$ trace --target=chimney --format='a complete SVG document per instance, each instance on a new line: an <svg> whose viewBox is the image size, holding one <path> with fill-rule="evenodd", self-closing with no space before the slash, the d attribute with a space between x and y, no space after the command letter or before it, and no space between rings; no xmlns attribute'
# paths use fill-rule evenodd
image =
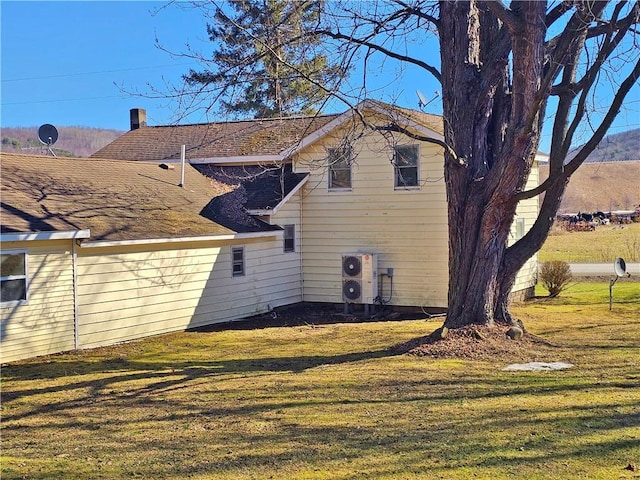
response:
<svg viewBox="0 0 640 480"><path fill-rule="evenodd" d="M146 110L139 108L135 108L130 110L130 130L135 130L147 126L146 115Z"/></svg>

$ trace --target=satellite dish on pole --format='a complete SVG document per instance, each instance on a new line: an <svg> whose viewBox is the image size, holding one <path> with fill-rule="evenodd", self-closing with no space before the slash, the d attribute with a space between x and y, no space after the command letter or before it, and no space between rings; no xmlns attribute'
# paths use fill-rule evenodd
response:
<svg viewBox="0 0 640 480"><path fill-rule="evenodd" d="M618 277L622 277L627 276L626 265L624 259L619 257L620 258L617 258L614 264L614 270L615 272Z"/></svg>
<svg viewBox="0 0 640 480"><path fill-rule="evenodd" d="M609 290L610 296L609 306L611 311L613 302L612 299L612 293L613 287L616 282L619 278L625 277L629 277L632 275L626 271L626 264L623 258L618 257L614 263L614 270L616 275L617 276L610 280Z"/></svg>
<svg viewBox="0 0 640 480"><path fill-rule="evenodd" d="M44 124L39 127L38 132L38 138L43 144L47 146L48 151L51 155L56 156L51 147L57 141L58 137L58 132L55 126L48 124Z"/></svg>

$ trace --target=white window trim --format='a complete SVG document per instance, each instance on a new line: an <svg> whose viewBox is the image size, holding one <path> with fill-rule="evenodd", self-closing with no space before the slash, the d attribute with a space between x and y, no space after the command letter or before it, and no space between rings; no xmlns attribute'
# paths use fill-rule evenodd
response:
<svg viewBox="0 0 640 480"><path fill-rule="evenodd" d="M242 277L246 276L246 264L245 247L231 247L231 269L232 277ZM235 255L236 250L242 252L242 272L236 273L234 268L236 264Z"/></svg>
<svg viewBox="0 0 640 480"><path fill-rule="evenodd" d="M340 147L332 147L327 149L327 157L329 161L327 165L328 172L328 176L327 183L329 191L351 191L353 186L353 154L351 146L348 147L349 153L349 184L351 184L347 187L339 186L332 186L332 171L331 156L332 152L337 151L344 150ZM347 170L346 168L342 168L338 170Z"/></svg>
<svg viewBox="0 0 640 480"><path fill-rule="evenodd" d="M394 190L400 191L407 190L420 190L420 163L421 153L419 144L404 144L402 145L395 145L393 152L393 170ZM399 167L395 164L396 147L415 147L417 151L416 160L416 173L417 185L399 185L397 181ZM404 167L407 168L414 168L412 167Z"/></svg>
<svg viewBox="0 0 640 480"><path fill-rule="evenodd" d="M25 279L25 299L21 300L15 300L3 302L0 303L0 307L10 307L28 304L29 300L29 294L30 286L28 264L29 266L28 255L29 257L28 250L24 249L9 249L5 250L0 250L2 254L12 255L19 254L24 254L24 275L20 275L0 276L0 281Z"/></svg>

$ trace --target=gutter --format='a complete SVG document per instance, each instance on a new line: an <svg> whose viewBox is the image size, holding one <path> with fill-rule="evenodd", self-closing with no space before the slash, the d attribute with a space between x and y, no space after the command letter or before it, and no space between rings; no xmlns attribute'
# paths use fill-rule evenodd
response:
<svg viewBox="0 0 640 480"><path fill-rule="evenodd" d="M90 237L90 230L86 229L85 230L63 231L37 232L6 233L0 234L0 242L25 241L51 240L68 239L82 239Z"/></svg>
<svg viewBox="0 0 640 480"><path fill-rule="evenodd" d="M261 238L279 237L283 236L283 230L273 230L275 231L262 232L242 233L223 235L197 236L191 237L165 238L159 238L132 240L124 240L116 241L102 240L83 242L79 245L82 248L88 248L111 247L124 246L147 245L169 243L204 242L210 242L214 241L223 242L228 241Z"/></svg>

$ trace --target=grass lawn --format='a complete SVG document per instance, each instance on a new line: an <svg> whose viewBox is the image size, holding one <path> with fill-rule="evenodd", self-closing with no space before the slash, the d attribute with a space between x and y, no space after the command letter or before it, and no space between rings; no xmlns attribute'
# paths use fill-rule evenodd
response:
<svg viewBox="0 0 640 480"><path fill-rule="evenodd" d="M628 262L640 262L640 223L633 223L624 225L608 225L598 226L595 231L585 232L571 232L555 226L539 253L539 262L560 260L568 262L589 263L613 263L617 257L622 257Z"/></svg>
<svg viewBox="0 0 640 480"><path fill-rule="evenodd" d="M2 370L2 479L368 479L621 479L640 478L640 437L640 283L622 280L616 284L614 308L609 312L608 283L578 283L556 299L542 298L513 307L528 329L553 345L541 361L562 361L575 365L569 370L538 372L506 372L503 358L485 361L392 355L388 348L436 329L441 322L423 319L170 334L108 348L46 357L5 366Z"/></svg>

